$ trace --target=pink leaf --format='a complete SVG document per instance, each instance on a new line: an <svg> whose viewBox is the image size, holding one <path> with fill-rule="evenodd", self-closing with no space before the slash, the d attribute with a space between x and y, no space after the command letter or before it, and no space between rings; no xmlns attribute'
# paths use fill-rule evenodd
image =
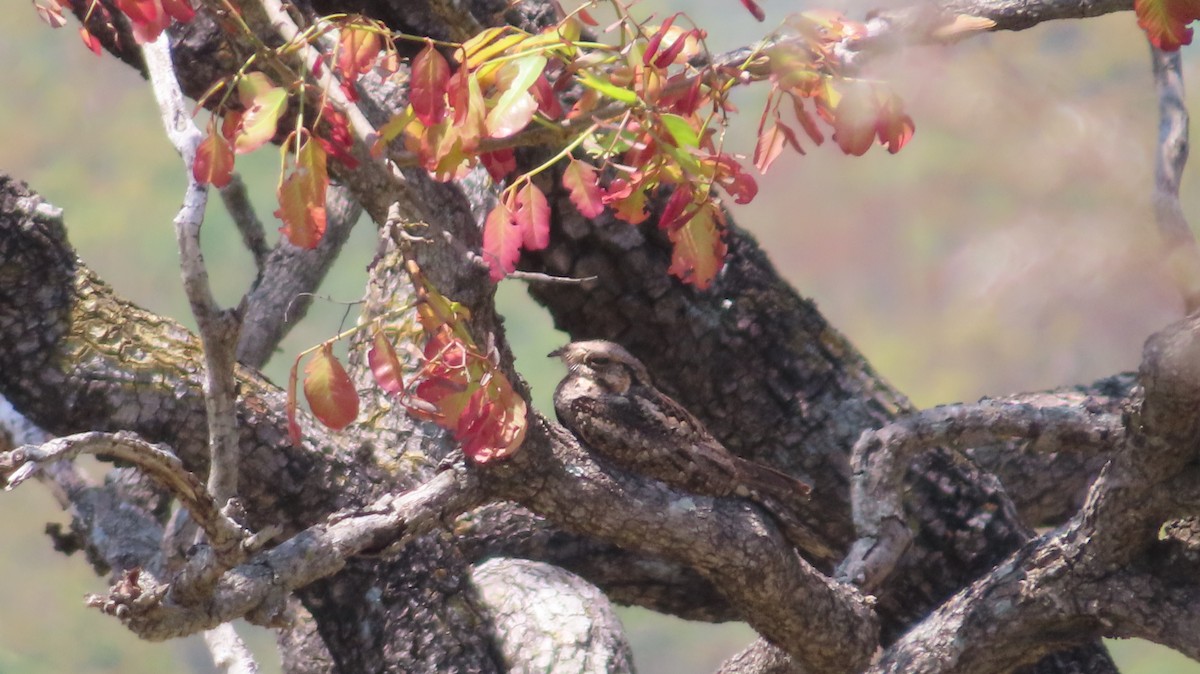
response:
<svg viewBox="0 0 1200 674"><path fill-rule="evenodd" d="M600 215L605 208L602 194L598 184L597 174L594 168L585 162L572 158L564 171L562 179L563 184L568 190L571 201L583 216L590 218L594 218Z"/></svg>
<svg viewBox="0 0 1200 674"><path fill-rule="evenodd" d="M395 395L403 391L404 387L401 372L402 368L394 348L382 331L377 331L373 337L372 344L367 353L368 364L376 382L382 390L391 395Z"/></svg>
<svg viewBox="0 0 1200 674"><path fill-rule="evenodd" d="M483 256L489 267L492 281L497 282L516 269L516 265L522 241L522 231L514 221L512 213L504 203L498 203L485 219L483 235Z"/></svg>
<svg viewBox="0 0 1200 674"><path fill-rule="evenodd" d="M516 207L513 216L516 223L521 230L523 247L527 250L533 251L545 249L549 242L549 232L550 222L549 205L543 192L530 181L526 181L525 185L517 190Z"/></svg>
<svg viewBox="0 0 1200 674"><path fill-rule="evenodd" d="M446 115L445 95L450 74L450 67L445 58L430 43L412 60L410 88L410 102L417 117L426 127L431 127L441 122Z"/></svg>

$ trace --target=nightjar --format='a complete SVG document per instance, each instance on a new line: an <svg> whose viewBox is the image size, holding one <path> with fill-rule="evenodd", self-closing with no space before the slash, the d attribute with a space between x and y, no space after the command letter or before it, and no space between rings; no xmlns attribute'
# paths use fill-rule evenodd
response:
<svg viewBox="0 0 1200 674"><path fill-rule="evenodd" d="M662 481L687 492L714 497L745 497L758 503L774 516L791 542L812 556L826 559L834 553L795 513L806 503L810 485L778 471L734 455L712 436L698 419L679 404L655 387L644 365L621 346L606 340L572 342L548 355L561 358L570 370L553 395L557 418L593 452L625 470Z"/></svg>

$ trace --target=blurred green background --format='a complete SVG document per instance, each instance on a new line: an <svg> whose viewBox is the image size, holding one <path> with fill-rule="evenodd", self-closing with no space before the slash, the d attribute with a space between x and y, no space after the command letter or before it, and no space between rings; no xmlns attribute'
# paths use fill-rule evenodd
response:
<svg viewBox="0 0 1200 674"><path fill-rule="evenodd" d="M896 157L876 148L863 158L845 158L833 146L812 150L804 157L785 155L761 181L758 200L737 210L738 221L753 230L782 272L866 353L880 371L921 406L1081 382L1136 366L1144 338L1183 311L1161 261L1150 198L1157 113L1146 45L1129 13L1081 22L1058 22L1021 33L980 37L954 47L913 49L875 65L874 74L891 82L918 125L915 140ZM133 72L110 57L96 58L80 44L73 26L51 31L29 6L11 8L0 23L0 115L0 169L27 181L65 212L72 240L87 263L126 297L191 325L179 283L171 221L182 195L181 164L164 137L150 91ZM0 674L210 672L213 668L197 639L155 645L139 642L110 619L82 607L82 595L105 589L81 560L53 553L43 532L45 521L64 519L48 495L33 485L0 496L0 573L6 600L0 610ZM622 614L634 639L639 667L646 672L705 672L747 644L753 634L744 626L701 626L630 609ZM287 340L268 372L279 383L294 353L338 331L346 302L359 296L372 248L371 231L362 226L340 261L305 325ZM542 355L563 340L513 281L500 288L512 342L542 410L560 373ZM205 230L205 253L221 301L233 304L252 278L252 265L215 200ZM710 47L718 51L747 43L765 31L733 0L677 3L710 32ZM1125 673L1200 672L1195 662L1142 642L1113 642L1113 649ZM270 218L278 155L267 150L238 160L263 218ZM741 92L731 143L749 155L763 90ZM278 670L266 631L246 628L268 672ZM815 5L765 0L769 22ZM1190 171L1183 206L1193 222L1200 217ZM664 16L673 6L654 1L635 10ZM1185 54L1186 79L1196 75L1196 61ZM847 12L860 18L869 6L861 3Z"/></svg>

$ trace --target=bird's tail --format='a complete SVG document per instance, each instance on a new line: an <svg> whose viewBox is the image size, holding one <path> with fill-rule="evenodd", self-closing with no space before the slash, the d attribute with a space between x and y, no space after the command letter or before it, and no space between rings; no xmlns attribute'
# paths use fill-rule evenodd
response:
<svg viewBox="0 0 1200 674"><path fill-rule="evenodd" d="M776 521L785 537L807 558L815 562L831 564L837 561L838 555L827 540L809 521L813 515L809 495L812 489L809 484L767 466L740 459L738 467L743 477L742 481L750 490L749 497L769 512Z"/></svg>

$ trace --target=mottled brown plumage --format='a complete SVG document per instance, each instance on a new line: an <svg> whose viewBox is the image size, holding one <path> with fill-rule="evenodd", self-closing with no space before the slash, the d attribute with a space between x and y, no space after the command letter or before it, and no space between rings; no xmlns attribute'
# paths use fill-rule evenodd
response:
<svg viewBox="0 0 1200 674"><path fill-rule="evenodd" d="M793 543L822 558L828 551L792 512L803 503L810 486L778 471L733 455L707 431L701 422L678 403L655 388L644 365L621 346L611 342L594 340L571 343L549 354L563 359L570 371L557 388L553 400L558 419L593 451L624 470L647 476L692 493L716 497L743 497L756 501L777 518Z"/></svg>

